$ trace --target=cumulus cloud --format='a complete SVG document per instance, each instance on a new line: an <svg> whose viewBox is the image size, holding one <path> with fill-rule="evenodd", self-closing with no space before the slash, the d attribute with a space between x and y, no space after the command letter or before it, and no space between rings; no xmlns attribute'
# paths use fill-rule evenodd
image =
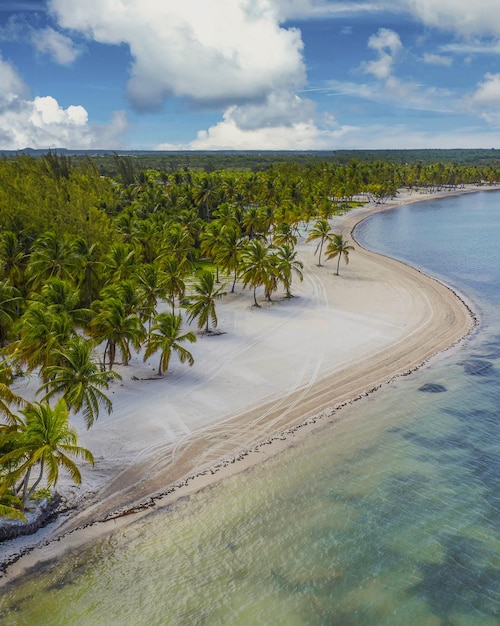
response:
<svg viewBox="0 0 500 626"><path fill-rule="evenodd" d="M406 6L410 12L426 24L437 28L453 30L463 35L500 35L500 3L496 0L476 0L472 2L468 0L400 0L402 6Z"/></svg>
<svg viewBox="0 0 500 626"><path fill-rule="evenodd" d="M487 73L484 77L484 80L479 83L475 92L466 98L465 102L467 107L477 113L490 124L495 125L500 125L500 74Z"/></svg>
<svg viewBox="0 0 500 626"><path fill-rule="evenodd" d="M57 64L67 65L71 64L79 55L79 51L75 46L72 40L68 37L56 31L52 27L47 27L42 30L34 31L32 37L32 41L39 53L48 54Z"/></svg>
<svg viewBox="0 0 500 626"><path fill-rule="evenodd" d="M394 59L396 55L403 47L400 37L395 31L385 28L381 28L373 35L368 39L368 46L378 54L378 59L363 63L362 68L365 72L373 75L377 78L382 80L387 79L391 76L394 63Z"/></svg>
<svg viewBox="0 0 500 626"><path fill-rule="evenodd" d="M98 42L110 44L127 44L133 58L127 91L132 104L139 111L158 110L169 95L187 97L199 103L208 103L226 106L252 101L264 100L270 93L286 89L297 89L305 83L305 67L302 55L303 44L299 30L280 26L279 8L274 0L219 0L209 3L204 0L164 0L160 3L156 0L87 0L76 5L72 0L50 0L50 8L62 27L79 31Z"/></svg>
<svg viewBox="0 0 500 626"><path fill-rule="evenodd" d="M97 127L89 124L87 111L80 105L71 105L66 108L62 107L53 96L36 97L30 100L28 89L12 65L0 58L0 83L2 87L0 94L0 149L9 150L19 150L29 147L43 149L54 147L63 147L75 149L87 149L103 147L113 148L119 146L119 137L126 131L127 121L124 113L115 113L110 123Z"/></svg>
<svg viewBox="0 0 500 626"><path fill-rule="evenodd" d="M268 126L248 128L241 128L234 117L238 115L237 107L231 107L224 113L222 121L206 130L199 131L195 140L186 144L174 144L164 143L157 146L158 150L216 150L220 149L257 150L262 148L278 150L332 150L337 148L342 139L355 131L355 127L347 126L320 129L313 120L298 121L291 124L276 124Z"/></svg>

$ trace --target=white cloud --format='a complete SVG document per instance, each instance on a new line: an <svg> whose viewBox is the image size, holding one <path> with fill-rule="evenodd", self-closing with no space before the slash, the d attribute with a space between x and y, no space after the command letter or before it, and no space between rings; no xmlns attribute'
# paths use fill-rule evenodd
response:
<svg viewBox="0 0 500 626"><path fill-rule="evenodd" d="M302 56L303 43L298 29L280 27L278 6L274 0L219 0L210 3L205 0L162 0L87 0L76 5L73 0L50 0L50 6L62 27L79 31L99 42L111 44L128 44L133 60L127 91L132 104L139 110L158 110L169 95L188 97L199 103L209 103L227 106L249 101L264 100L271 92L298 88L305 83L305 67Z"/></svg>
<svg viewBox="0 0 500 626"><path fill-rule="evenodd" d="M126 131L127 125L126 116L122 113L115 113L110 123L99 127L88 124L88 112L80 105L71 105L66 108L62 107L53 96L36 97L30 101L27 87L12 66L0 58L0 83L2 87L0 94L0 150L18 150L29 147L43 149L64 147L73 149L112 148L119 147L119 136Z"/></svg>
<svg viewBox="0 0 500 626"><path fill-rule="evenodd" d="M453 64L453 59L450 57L433 53L424 53L423 58L424 63L432 65L440 66L449 67Z"/></svg>
<svg viewBox="0 0 500 626"><path fill-rule="evenodd" d="M500 74L487 73L484 77L484 80L478 84L476 91L465 99L465 103L468 108L477 113L490 124L495 125L500 125Z"/></svg>
<svg viewBox="0 0 500 626"><path fill-rule="evenodd" d="M354 131L354 127L339 126L330 117L324 128L319 128L315 122L313 104L294 96L297 100L294 109L281 117L277 115L269 115L270 111L264 106L261 111L255 106L245 107L231 106L224 112L222 121L206 130L199 131L195 140L183 145L164 143L156 147L161 150L179 149L208 150L228 149L245 150L267 149L274 150L325 150L334 149L342 137ZM283 106L287 100L285 96L282 101Z"/></svg>
<svg viewBox="0 0 500 626"><path fill-rule="evenodd" d="M45 29L33 32L32 39L36 49L41 53L50 55L56 63L64 65L69 65L76 59L79 54L79 50L74 45L70 38L56 31L50 27L46 27Z"/></svg>
<svg viewBox="0 0 500 626"><path fill-rule="evenodd" d="M368 41L368 46L378 53L378 60L366 62L362 64L362 68L365 72L373 75L377 78L382 80L387 79L391 76L394 63L394 58L398 52L403 48L400 37L395 31L381 27L376 34L371 36Z"/></svg>
<svg viewBox="0 0 500 626"><path fill-rule="evenodd" d="M402 6L406 5L413 14L426 24L438 28L452 30L463 35L500 35L500 3L496 0L458 0L400 0Z"/></svg>

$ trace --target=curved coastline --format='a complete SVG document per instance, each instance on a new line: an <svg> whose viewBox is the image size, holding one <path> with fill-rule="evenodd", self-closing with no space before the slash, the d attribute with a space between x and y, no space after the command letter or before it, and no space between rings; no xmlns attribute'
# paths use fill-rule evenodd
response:
<svg viewBox="0 0 500 626"><path fill-rule="evenodd" d="M92 507L79 511L42 540L42 549L33 549L13 566L9 567L5 582L9 582L27 569L90 541L148 513L150 506L171 507L177 499L232 474L241 472L279 452L315 428L322 428L339 418L339 409L367 396L382 386L419 368L436 355L461 342L478 324L477 314L452 288L410 266L362 248L355 238L354 231L357 224L376 212L440 197L449 197L453 192L423 196L401 197L387 204L354 210L334 225L334 230L353 235L355 249L346 276L356 257L357 287L360 291L370 272L385 272L386 279L396 281L395 291L418 292L411 304L420 307L411 324L402 335L382 347L377 346L366 354L343 367L339 366L304 388L298 388L286 396L286 402L264 399L255 406L214 424L175 446L172 455L175 460L166 464L155 473L150 472L151 458L122 471L118 478L105 487ZM456 194L478 191L485 188L458 189ZM247 423L256 427L248 430Z"/></svg>

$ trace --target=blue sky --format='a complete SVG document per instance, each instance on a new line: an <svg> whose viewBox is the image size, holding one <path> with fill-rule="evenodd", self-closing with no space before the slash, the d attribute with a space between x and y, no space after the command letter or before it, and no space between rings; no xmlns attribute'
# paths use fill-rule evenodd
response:
<svg viewBox="0 0 500 626"><path fill-rule="evenodd" d="M46 148L101 149L174 149L311 150L413 148L500 148L500 3L496 0L253 0L0 0L0 149Z"/></svg>

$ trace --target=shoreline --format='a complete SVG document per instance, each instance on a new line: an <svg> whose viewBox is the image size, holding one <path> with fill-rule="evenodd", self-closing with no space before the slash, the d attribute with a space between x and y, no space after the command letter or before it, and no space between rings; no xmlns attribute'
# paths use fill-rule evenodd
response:
<svg viewBox="0 0 500 626"><path fill-rule="evenodd" d="M314 429L326 427L338 419L337 414L342 408L358 401L399 377L407 375L425 365L429 360L461 343L478 326L478 318L472 307L452 288L408 265L362 248L356 240L354 232L357 225L370 215L409 204L496 188L475 187L431 194L414 194L410 197L401 197L383 204L354 209L341 218L335 218L333 229L352 237L355 246L349 266L341 271L347 277L356 257L357 277L347 288L362 290L364 280L370 280L370 272L385 271L390 280L398 281L394 293L405 293L403 314L410 310L415 315L410 328L399 329L396 338L355 355L357 359L328 371L304 387L293 389L283 398L260 398L256 406L209 424L177 442L172 448L170 461L151 472L153 456L127 467L102 489L100 495L66 520L60 520L39 539L38 545L26 547L6 558L7 570L0 580L0 585L11 582L28 569L96 539L148 514L150 507L175 507L175 502L228 476L245 471L273 456L309 434ZM348 315L359 315L358 311L339 311ZM408 305L419 307L418 316ZM420 295L411 297L414 288Z"/></svg>

